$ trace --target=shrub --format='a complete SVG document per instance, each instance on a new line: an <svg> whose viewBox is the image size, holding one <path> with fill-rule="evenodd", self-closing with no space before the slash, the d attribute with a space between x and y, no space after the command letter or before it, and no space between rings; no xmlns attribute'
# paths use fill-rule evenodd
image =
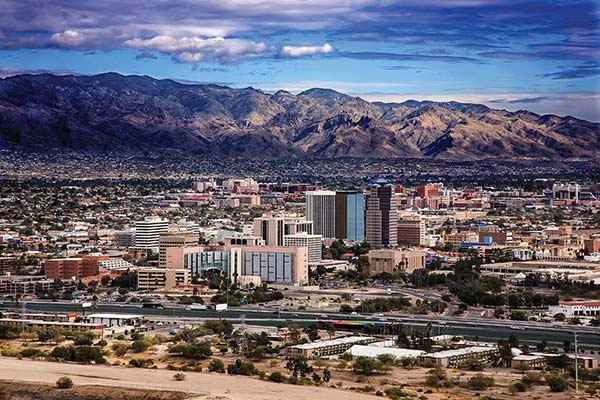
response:
<svg viewBox="0 0 600 400"><path fill-rule="evenodd" d="M516 392L524 392L528 389L528 385L521 381L515 381L511 386L512 389Z"/></svg>
<svg viewBox="0 0 600 400"><path fill-rule="evenodd" d="M209 357L213 354L208 343L203 343L199 344L180 344L174 345L169 347L168 351L172 354L178 354L186 358L196 359L199 360L203 360Z"/></svg>
<svg viewBox="0 0 600 400"><path fill-rule="evenodd" d="M138 339L133 342L131 346L132 350L136 353L140 353L146 351L152 344L149 340L145 339Z"/></svg>
<svg viewBox="0 0 600 400"><path fill-rule="evenodd" d="M24 348L20 353L21 356L27 358L38 356L41 352L41 350L34 348Z"/></svg>
<svg viewBox="0 0 600 400"><path fill-rule="evenodd" d="M282 383L284 380L284 379L283 375L279 372L274 372L270 374L269 379L270 381L278 383Z"/></svg>
<svg viewBox="0 0 600 400"><path fill-rule="evenodd" d="M68 377L62 377L57 380L56 384L59 389L69 389L73 387L73 381Z"/></svg>
<svg viewBox="0 0 600 400"><path fill-rule="evenodd" d="M394 400L402 398L410 397L410 394L406 392L399 388L393 387L391 388L385 389L385 393L390 399Z"/></svg>
<svg viewBox="0 0 600 400"><path fill-rule="evenodd" d="M216 358L212 360L208 366L208 370L211 372L225 373L225 366L222 360Z"/></svg>
<svg viewBox="0 0 600 400"><path fill-rule="evenodd" d="M239 359L237 359L234 364L228 364L227 369L228 374L235 375L256 375L258 372L253 363L251 362L245 362Z"/></svg>
<svg viewBox="0 0 600 400"><path fill-rule="evenodd" d="M551 392L561 392L565 391L568 387L568 383L565 379L560 376L556 375L546 376L546 381L549 387Z"/></svg>
<svg viewBox="0 0 600 400"><path fill-rule="evenodd" d="M522 378L522 382L529 386L537 385L542 383L542 375L539 373L534 372L530 372L525 374Z"/></svg>
<svg viewBox="0 0 600 400"><path fill-rule="evenodd" d="M477 374L469 379L467 382L467 387L474 390L484 390L494 386L494 378L485 376L481 374Z"/></svg>
<svg viewBox="0 0 600 400"><path fill-rule="evenodd" d="M116 342L112 344L111 348L115 355L119 357L125 355L128 349L128 345L126 343L120 342Z"/></svg>
<svg viewBox="0 0 600 400"><path fill-rule="evenodd" d="M150 368L154 366L154 361L151 359L131 359L128 364L136 368Z"/></svg>
<svg viewBox="0 0 600 400"><path fill-rule="evenodd" d="M177 381L184 381L186 377L185 374L181 373L176 373L175 375L174 373L173 379Z"/></svg>

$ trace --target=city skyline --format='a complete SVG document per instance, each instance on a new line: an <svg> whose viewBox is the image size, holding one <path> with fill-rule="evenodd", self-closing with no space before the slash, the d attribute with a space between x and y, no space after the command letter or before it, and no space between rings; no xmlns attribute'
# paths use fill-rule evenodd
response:
<svg viewBox="0 0 600 400"><path fill-rule="evenodd" d="M176 2L147 4L129 0L98 4L85 1L77 4L58 2L52 4L6 1L1 8L5 17L0 24L0 77L26 73L91 74L112 71L194 82L213 82L239 87L251 86L270 92L282 89L297 92L313 87L326 87L360 96L371 101L402 101L408 99L482 103L494 108L525 109L544 114L569 115L600 122L599 6L594 1L441 1L437 0L396 2L348 1L331 4L319 1L253 2Z"/></svg>

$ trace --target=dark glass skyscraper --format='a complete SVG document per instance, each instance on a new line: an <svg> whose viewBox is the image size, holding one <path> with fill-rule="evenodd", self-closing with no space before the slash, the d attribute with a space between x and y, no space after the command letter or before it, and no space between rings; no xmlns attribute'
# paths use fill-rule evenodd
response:
<svg viewBox="0 0 600 400"><path fill-rule="evenodd" d="M365 240L374 247L397 247L397 242L398 214L397 202L394 190L394 186L384 179L377 179L368 185L366 192L365 207Z"/></svg>

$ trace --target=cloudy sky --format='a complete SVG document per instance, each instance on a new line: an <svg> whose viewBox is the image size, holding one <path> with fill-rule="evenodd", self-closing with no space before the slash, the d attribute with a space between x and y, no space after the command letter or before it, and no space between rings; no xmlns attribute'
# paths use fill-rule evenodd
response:
<svg viewBox="0 0 600 400"><path fill-rule="evenodd" d="M402 1L384 0L245 0L107 0L103 1L71 0L0 0L0 76L7 76L25 71L90 74L111 71L198 82L215 82L238 87L252 86L267 91L284 89L296 92L313 87L327 87L375 100L397 101L407 99L453 100L484 103L494 107L576 116L600 122L600 2L596 0L406 0Z"/></svg>

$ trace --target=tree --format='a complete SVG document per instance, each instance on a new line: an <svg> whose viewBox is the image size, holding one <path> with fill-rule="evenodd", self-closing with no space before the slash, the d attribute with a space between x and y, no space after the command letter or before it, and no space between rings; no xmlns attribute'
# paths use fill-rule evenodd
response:
<svg viewBox="0 0 600 400"><path fill-rule="evenodd" d="M353 371L358 374L367 375L371 375L379 373L385 373L389 371L391 367L384 365L381 361L376 361L366 357L359 357L354 360L353 367Z"/></svg>
<svg viewBox="0 0 600 400"><path fill-rule="evenodd" d="M302 333L300 326L296 324L290 324L288 327L289 338L291 343L295 343L294 344L299 342L301 337L301 331Z"/></svg>
<svg viewBox="0 0 600 400"><path fill-rule="evenodd" d="M331 374L330 370L326 367L323 371L323 380L326 384L327 383L329 382L331 378Z"/></svg>
<svg viewBox="0 0 600 400"><path fill-rule="evenodd" d="M311 324L305 329L305 333L306 333L310 341L314 342L320 339L319 333L318 332L318 328L316 324Z"/></svg>
<svg viewBox="0 0 600 400"><path fill-rule="evenodd" d="M296 356L287 360L285 368L292 372L292 375L297 378L299 376L305 378L309 373L313 372L313 368L308 364L306 357L302 356Z"/></svg>
<svg viewBox="0 0 600 400"><path fill-rule="evenodd" d="M131 346L132 350L136 353L140 353L146 351L152 344L149 340L145 339L138 339L133 342Z"/></svg>
<svg viewBox="0 0 600 400"><path fill-rule="evenodd" d="M237 359L234 364L229 364L227 368L227 373L231 375L254 375L258 373L258 371L252 362L245 362L239 359Z"/></svg>

